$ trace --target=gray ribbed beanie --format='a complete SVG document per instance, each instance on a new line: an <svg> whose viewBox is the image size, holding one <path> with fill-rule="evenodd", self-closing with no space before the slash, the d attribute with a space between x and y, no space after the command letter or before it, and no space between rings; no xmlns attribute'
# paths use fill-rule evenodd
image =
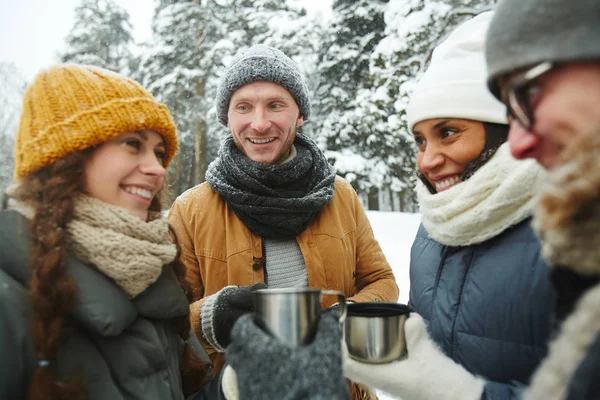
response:
<svg viewBox="0 0 600 400"><path fill-rule="evenodd" d="M308 120L311 111L308 87L296 63L278 49L264 45L256 45L244 51L239 52L235 55L232 63L225 71L217 91L216 104L219 122L226 126L228 109L231 97L236 90L245 85L257 81L267 81L279 84L288 90L297 103L304 121Z"/></svg>
<svg viewBox="0 0 600 400"><path fill-rule="evenodd" d="M501 0L495 9L495 13L486 37L486 58L488 70L488 85L494 96L499 97L496 79L510 72L546 61L560 62L578 60L600 60L600 0Z"/></svg>

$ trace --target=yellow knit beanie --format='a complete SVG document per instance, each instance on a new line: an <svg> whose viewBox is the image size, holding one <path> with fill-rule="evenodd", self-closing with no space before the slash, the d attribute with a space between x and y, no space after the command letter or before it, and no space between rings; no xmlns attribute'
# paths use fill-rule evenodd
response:
<svg viewBox="0 0 600 400"><path fill-rule="evenodd" d="M44 167L67 155L104 142L125 132L141 130L152 130L162 135L165 141L167 155L165 162L167 167L178 149L178 141L174 122L166 106L157 102L155 98L139 84L133 80L113 72L95 67L65 63L40 72L25 92L19 129L15 141L15 178L22 178Z"/></svg>

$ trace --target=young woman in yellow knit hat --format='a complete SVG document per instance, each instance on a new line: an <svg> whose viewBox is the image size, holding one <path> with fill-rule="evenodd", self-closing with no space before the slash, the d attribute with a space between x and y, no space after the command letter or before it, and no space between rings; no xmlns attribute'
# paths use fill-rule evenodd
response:
<svg viewBox="0 0 600 400"><path fill-rule="evenodd" d="M20 127L16 137L14 183L9 192L8 210L0 211L0 390L1 399L178 399L201 390L201 396L212 398L213 383L209 383L211 366L198 356L202 350L194 334L190 336L188 288L177 260L178 251L166 220L161 217L160 199L167 168L178 147L175 125L166 107L158 102L135 81L103 69L72 64L58 66L40 72L25 93Z"/></svg>

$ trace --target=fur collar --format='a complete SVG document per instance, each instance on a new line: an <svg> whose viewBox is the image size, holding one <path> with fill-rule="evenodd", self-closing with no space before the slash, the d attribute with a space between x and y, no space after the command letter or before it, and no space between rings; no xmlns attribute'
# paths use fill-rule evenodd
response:
<svg viewBox="0 0 600 400"><path fill-rule="evenodd" d="M423 225L430 237L442 244L452 246L467 246L488 240L498 235L508 228L531 216L537 200L536 187L539 181L543 180L544 171L534 160L522 161L515 160L510 153L507 142L499 148L494 156L467 180L443 192L431 194L422 182L417 181L417 192Z"/></svg>
<svg viewBox="0 0 600 400"><path fill-rule="evenodd" d="M562 324L558 335L550 344L548 354L532 378L530 386L523 396L524 400L543 400L552 399L561 400L566 398L570 382L578 367L587 354L590 347L600 332L600 283L583 294L574 311Z"/></svg>
<svg viewBox="0 0 600 400"><path fill-rule="evenodd" d="M573 140L563 153L557 167L550 172L534 217L533 226L542 241L542 250L544 258L551 265L569 269L584 277L595 278L600 277L600 227L598 223L600 216L600 134L590 134ZM574 309L561 325L558 336L550 345L548 355L534 375L530 386L523 397L527 400L565 399L571 380L595 339L600 333L600 284L595 284L581 295Z"/></svg>
<svg viewBox="0 0 600 400"><path fill-rule="evenodd" d="M549 264L567 267L584 276L600 276L600 134L592 134L574 140L570 146L565 149L557 167L551 171L543 187L539 205L535 213L533 225L543 244L542 249L544 258Z"/></svg>

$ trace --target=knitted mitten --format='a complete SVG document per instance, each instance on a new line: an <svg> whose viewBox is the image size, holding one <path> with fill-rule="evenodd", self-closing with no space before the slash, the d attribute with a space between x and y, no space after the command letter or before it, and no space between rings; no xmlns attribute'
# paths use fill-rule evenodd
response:
<svg viewBox="0 0 600 400"><path fill-rule="evenodd" d="M230 342L230 333L232 328L239 317L246 313L253 311L252 291L268 287L264 283L260 282L250 286L238 287L240 286L227 286L206 299L201 311L201 320L203 335L207 342L218 351L223 352Z"/></svg>
<svg viewBox="0 0 600 400"><path fill-rule="evenodd" d="M252 315L242 316L235 325L231 334L232 341L227 350L226 357L230 367L235 370L235 374L225 374L231 378L222 381L225 393L239 393L240 399L283 400L302 399L325 400L344 400L349 398L347 385L344 379L342 368L341 344L342 334L336 313L327 311L320 318L315 339L310 344L293 347L283 343L257 326ZM237 375L237 390L224 387L232 384L229 380Z"/></svg>

